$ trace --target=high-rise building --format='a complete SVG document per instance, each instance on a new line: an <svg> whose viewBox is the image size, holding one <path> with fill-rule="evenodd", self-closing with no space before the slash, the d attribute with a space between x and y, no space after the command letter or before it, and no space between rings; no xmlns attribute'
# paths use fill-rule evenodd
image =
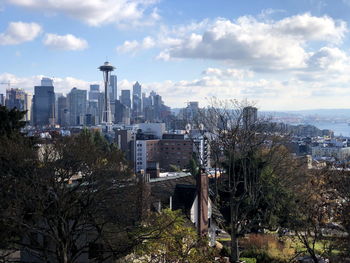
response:
<svg viewBox="0 0 350 263"><path fill-rule="evenodd" d="M37 125L42 126L56 123L55 122L54 118L55 114L55 98L54 87L53 85L49 86L45 86L34 86L33 109L33 124L37 126ZM43 78L42 84L53 84L51 79L51 83L48 78Z"/></svg>
<svg viewBox="0 0 350 263"><path fill-rule="evenodd" d="M84 125L85 123L85 118L87 107L87 92L86 90L82 90L75 88L74 87L68 95L67 94L68 103L68 107L70 118L70 125L73 126L80 125Z"/></svg>
<svg viewBox="0 0 350 263"><path fill-rule="evenodd" d="M152 97L152 103L154 110L154 115L155 121L161 121L161 112L163 103L162 98L160 95L157 94Z"/></svg>
<svg viewBox="0 0 350 263"><path fill-rule="evenodd" d="M191 123L196 120L197 116L198 116L199 108L199 103L197 101L187 102L187 107L185 108L183 112L184 116L183 115L184 120L185 120L189 123Z"/></svg>
<svg viewBox="0 0 350 263"><path fill-rule="evenodd" d="M98 103L98 109L99 123L102 123L103 113L104 109L105 97L104 92L102 92L99 94Z"/></svg>
<svg viewBox="0 0 350 263"><path fill-rule="evenodd" d="M28 93L21 89L15 88L10 88L12 89L7 89L6 94L6 99L5 104L8 109L11 109L15 108L21 111L26 111L26 113L23 120L28 122L31 120L32 106L32 95Z"/></svg>
<svg viewBox="0 0 350 263"><path fill-rule="evenodd" d="M243 125L245 129L249 129L252 125L256 123L257 119L257 112L258 112L257 108L250 106L248 106L243 108L242 117L243 121Z"/></svg>
<svg viewBox="0 0 350 263"><path fill-rule="evenodd" d="M98 105L98 100L89 100L88 103L87 114L90 114L91 122L90 126L91 125L98 125L100 122L100 113ZM102 111L101 112L102 114Z"/></svg>
<svg viewBox="0 0 350 263"><path fill-rule="evenodd" d="M138 81L133 85L133 95L137 95L140 99L141 97L141 86Z"/></svg>
<svg viewBox="0 0 350 263"><path fill-rule="evenodd" d="M65 96L62 94L64 93L59 93L55 92L55 120L57 124L58 122L58 98Z"/></svg>
<svg viewBox="0 0 350 263"><path fill-rule="evenodd" d="M5 103L5 99L4 94L0 94L0 105L3 105L4 107Z"/></svg>
<svg viewBox="0 0 350 263"><path fill-rule="evenodd" d="M41 82L41 86L53 86L53 79L48 78L44 77L45 78L42 78Z"/></svg>
<svg viewBox="0 0 350 263"><path fill-rule="evenodd" d="M117 94L117 75L112 75L110 76L109 95L110 101L113 102L118 99Z"/></svg>
<svg viewBox="0 0 350 263"><path fill-rule="evenodd" d="M131 108L130 90L121 90L120 102L129 108Z"/></svg>
<svg viewBox="0 0 350 263"><path fill-rule="evenodd" d="M26 109L25 121L30 122L32 121L32 107L33 95L30 93L25 93L25 111Z"/></svg>
<svg viewBox="0 0 350 263"><path fill-rule="evenodd" d="M21 111L27 110L25 108L25 94L24 90L16 88L11 88L6 90L6 99L5 104L8 109L11 109L16 108Z"/></svg>
<svg viewBox="0 0 350 263"><path fill-rule="evenodd" d="M137 82L133 85L133 89L132 106L133 118L136 118L141 116L142 114L142 100L141 89L141 85Z"/></svg>
<svg viewBox="0 0 350 263"><path fill-rule="evenodd" d="M57 98L57 121L60 126L64 127L69 125L69 115L68 106L67 97L62 96Z"/></svg>
<svg viewBox="0 0 350 263"><path fill-rule="evenodd" d="M92 84L91 86L90 84L89 99L90 100L98 100L100 92L100 86L97 84Z"/></svg>
<svg viewBox="0 0 350 263"><path fill-rule="evenodd" d="M115 103L115 111L114 118L116 123L118 123L128 125L130 124L130 109L119 101L120 100L116 100Z"/></svg>

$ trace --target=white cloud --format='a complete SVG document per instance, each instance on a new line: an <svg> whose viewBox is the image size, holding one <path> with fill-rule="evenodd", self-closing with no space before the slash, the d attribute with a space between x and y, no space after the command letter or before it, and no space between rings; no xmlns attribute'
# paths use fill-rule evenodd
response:
<svg viewBox="0 0 350 263"><path fill-rule="evenodd" d="M40 25L36 23L13 22L12 22L10 22L5 32L0 34L0 45L15 45L34 40L42 31L42 29Z"/></svg>
<svg viewBox="0 0 350 263"><path fill-rule="evenodd" d="M307 62L308 64L308 68L311 70L319 70L323 71L326 70L336 72L343 72L344 70L348 71L350 63L350 59L346 53L338 48L334 47L323 47L316 52L315 52L309 57Z"/></svg>
<svg viewBox="0 0 350 263"><path fill-rule="evenodd" d="M299 15L285 18L281 20L274 24L273 23L273 28L279 33L299 38L301 42L302 41L322 41L333 42L337 43L342 41L347 31L347 27L345 21L336 21L331 18L327 16L318 17L312 16L308 13L305 14Z"/></svg>
<svg viewBox="0 0 350 263"><path fill-rule="evenodd" d="M258 70L273 69L294 69L306 67L305 61L308 57L308 53L305 49L305 45L311 41L321 41L339 43L344 37L344 35L347 30L345 22L336 22L331 18L326 16L320 17L314 17L309 14L297 15L299 16L288 17L278 21L261 22L252 17L245 16L240 18L235 22L225 19L218 19L201 34L193 33L186 36L179 44L168 47L162 51L163 57L188 58L201 58L217 60L225 60L238 65L249 66Z"/></svg>
<svg viewBox="0 0 350 263"><path fill-rule="evenodd" d="M314 82L317 81L321 83L327 82L331 79L333 84L334 83L343 85L347 85L350 81L350 77L348 73L350 70L350 57L347 53L340 49L336 47L323 47L318 50L310 53L310 55L306 61L306 65L305 69L295 72L295 75L300 79L304 81Z"/></svg>
<svg viewBox="0 0 350 263"><path fill-rule="evenodd" d="M21 88L28 92L33 94L34 90L34 86L40 85L41 79L46 76L41 75L37 75L28 77L19 77L13 74L7 73L2 73L0 76L0 83L6 83L11 82L11 87L16 88ZM72 77L66 77L62 78L58 77L54 77L54 82L55 92L58 92L67 94L74 87L84 89L88 89L90 84L89 82L79 79ZM7 86L5 85L0 85L0 93L5 94Z"/></svg>
<svg viewBox="0 0 350 263"><path fill-rule="evenodd" d="M157 59L169 60L174 59L204 59L224 61L236 66L247 67L253 70L259 71L282 70L295 70L307 68L307 61L312 54L310 47L313 42L329 45L340 45L348 30L345 21L337 21L328 16L319 17L306 13L277 20L258 19L251 16L243 16L234 21L218 17L215 21L204 20L198 23L192 23L171 28L163 27L157 35L148 37L153 38L156 47L160 49ZM136 41L127 41L123 44L134 44L133 48L128 49L121 46L120 50L132 53L142 45Z"/></svg>
<svg viewBox="0 0 350 263"><path fill-rule="evenodd" d="M117 47L117 52L122 53L130 53L135 54L139 51L152 48L155 47L156 44L153 38L149 37L145 37L141 42L135 40L133 41L125 41L122 45Z"/></svg>
<svg viewBox="0 0 350 263"><path fill-rule="evenodd" d="M77 0L4 0L8 3L25 8L36 10L48 14L53 14L62 13L75 19L77 19L91 26L98 26L104 24L114 23L123 25L143 21L145 25L160 19L156 9L150 10L148 9L157 3L157 0L83 0L85 1Z"/></svg>
<svg viewBox="0 0 350 263"><path fill-rule="evenodd" d="M229 78L242 79L246 77L251 78L254 76L254 73L251 71L243 69L228 68L224 69L214 68L206 68L202 73L203 75L214 76L224 78Z"/></svg>
<svg viewBox="0 0 350 263"><path fill-rule="evenodd" d="M280 110L313 109L318 108L321 106L327 108L337 108L348 107L350 96L350 88L347 84L339 83L337 79L330 79L322 81L304 81L294 78L289 78L285 81L282 81L268 78L240 79L230 79L226 77L210 76L206 75L198 79L178 81L169 81L149 83L142 83L142 87L149 91L154 90L163 96L164 101L169 105L176 107L183 107L187 101L193 100L199 101L202 106L207 105L210 98L215 97L222 100L229 99L236 99L240 100L247 99L251 101L257 101L259 107L266 110ZM346 78L349 82L350 77Z"/></svg>
<svg viewBox="0 0 350 263"><path fill-rule="evenodd" d="M73 35L69 34L65 35L47 34L46 35L43 41L44 45L48 46L50 48L58 50L70 50L74 51L79 50L83 50L87 48L88 44L86 40L76 37Z"/></svg>

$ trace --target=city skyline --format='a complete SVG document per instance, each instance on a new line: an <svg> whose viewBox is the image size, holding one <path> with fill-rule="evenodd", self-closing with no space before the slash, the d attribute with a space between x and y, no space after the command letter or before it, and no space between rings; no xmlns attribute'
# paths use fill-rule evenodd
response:
<svg viewBox="0 0 350 263"><path fill-rule="evenodd" d="M87 1L85 6L77 5L77 1L13 0L1 0L0 54L6 63L0 64L0 93L6 94L7 82L11 82L11 88L21 88L34 94L34 86L39 85L42 77L54 78L55 92L68 94L73 87L88 90L90 84L102 84L102 78L97 68L106 59L116 66L115 73L118 77L118 98L122 89L130 89L137 80L148 94L152 90L162 95L167 105L176 108L185 107L187 101L198 101L204 106L210 97L244 99L257 102L257 107L262 110L293 110L323 108L350 108L350 83L349 21L350 1L311 0L307 1L248 1L242 3L221 0L220 5L212 1L162 1L110 0L105 4L97 0Z"/></svg>

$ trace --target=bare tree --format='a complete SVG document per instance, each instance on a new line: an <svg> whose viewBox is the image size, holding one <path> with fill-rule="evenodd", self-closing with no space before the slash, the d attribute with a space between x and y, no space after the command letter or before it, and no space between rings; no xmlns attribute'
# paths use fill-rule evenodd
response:
<svg viewBox="0 0 350 263"><path fill-rule="evenodd" d="M267 200L265 195L267 191L273 191L269 193L277 195L277 190L269 188L268 184L279 169L282 164L281 162L276 162L276 158L283 158L290 155L285 151L281 154L282 141L281 136L276 136L266 128L272 125L267 125L265 120L258 120L257 115L256 108L247 102L239 102L235 100L221 101L213 99L211 106L203 110L200 115L200 121L204 124L206 132L211 144L215 146L215 166L223 168L224 172L218 186L220 198L219 205L224 216L226 215L228 228L231 236L231 262L239 262L239 253L238 238L243 234L254 229L262 228L274 208L269 206L267 202L276 200Z"/></svg>

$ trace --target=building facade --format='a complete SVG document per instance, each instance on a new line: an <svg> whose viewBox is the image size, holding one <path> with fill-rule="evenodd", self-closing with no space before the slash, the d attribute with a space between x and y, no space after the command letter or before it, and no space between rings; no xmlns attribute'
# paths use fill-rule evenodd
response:
<svg viewBox="0 0 350 263"><path fill-rule="evenodd" d="M55 99L54 86L34 86L33 109L33 124L36 126L54 125L55 121ZM41 83L47 84L53 83L48 81L45 77Z"/></svg>
<svg viewBox="0 0 350 263"><path fill-rule="evenodd" d="M69 94L67 96L68 102L68 106L70 118L70 124L71 126L75 126L84 125L85 123L85 118L87 107L87 92L86 90L82 90L75 88L73 88Z"/></svg>

